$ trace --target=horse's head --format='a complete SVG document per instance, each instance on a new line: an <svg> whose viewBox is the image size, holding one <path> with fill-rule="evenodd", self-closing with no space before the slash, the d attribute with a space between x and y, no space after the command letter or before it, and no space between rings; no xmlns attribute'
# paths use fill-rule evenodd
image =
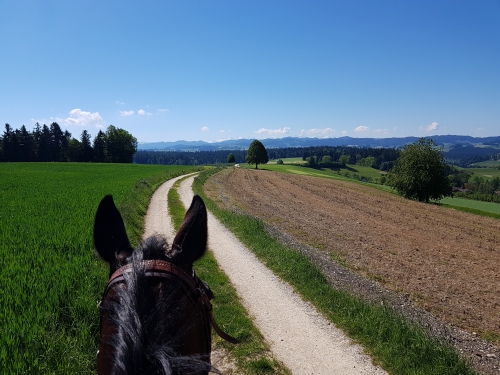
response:
<svg viewBox="0 0 500 375"><path fill-rule="evenodd" d="M207 213L202 198L195 196L171 247L167 246L166 240L158 235L147 239L135 251L130 245L122 218L110 195L101 201L96 214L94 228L94 242L97 252L110 266L110 279L100 304L101 324L101 342L98 357L98 374L185 374L206 374L210 369L211 331L211 306L209 301L213 296L208 286L196 276L192 264L204 254L207 241Z"/></svg>

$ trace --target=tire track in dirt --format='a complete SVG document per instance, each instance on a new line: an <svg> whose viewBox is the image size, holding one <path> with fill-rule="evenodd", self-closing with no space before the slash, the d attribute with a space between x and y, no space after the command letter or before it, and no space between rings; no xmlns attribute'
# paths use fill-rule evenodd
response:
<svg viewBox="0 0 500 375"><path fill-rule="evenodd" d="M294 292L292 287L280 280L269 270L231 233L209 212L208 224L209 228L209 244L219 264L234 285L245 307L253 318L255 323L270 345L274 356L287 366L293 374L340 374L344 375L371 374L387 374L382 369L373 365L370 357L365 354L359 345L355 345L338 329L324 318L309 304L305 302ZM191 187L194 177L182 181L179 193L184 204L188 208L193 195Z"/></svg>

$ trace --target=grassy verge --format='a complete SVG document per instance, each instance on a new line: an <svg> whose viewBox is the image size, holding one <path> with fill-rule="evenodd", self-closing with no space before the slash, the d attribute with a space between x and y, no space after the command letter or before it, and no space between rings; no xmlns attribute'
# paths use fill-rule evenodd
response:
<svg viewBox="0 0 500 375"><path fill-rule="evenodd" d="M234 345L226 342L215 333L213 335L213 341L216 347L222 347L236 363L240 371L249 374L289 374L286 368L271 357L269 347L241 304L235 291L226 275L219 267L210 249L205 256L197 262L195 267L198 276L207 282L214 293L215 298L212 302L214 307L214 315L217 322L224 331L240 340L240 344ZM175 229L179 229L186 211L178 194L177 189L182 180L178 180L168 194L168 205Z"/></svg>
<svg viewBox="0 0 500 375"><path fill-rule="evenodd" d="M260 220L220 209L215 203L207 198L203 191L203 184L210 175L217 171L205 171L195 181L194 192L202 196L210 211L248 247L255 253L263 263L280 277L292 285L303 298L309 301L330 320L356 341L362 344L373 359L391 374L460 375L475 374L451 347L430 337L424 330L408 322L388 308L369 304L344 292L331 288L322 272L303 255L284 246L266 232L264 225Z"/></svg>

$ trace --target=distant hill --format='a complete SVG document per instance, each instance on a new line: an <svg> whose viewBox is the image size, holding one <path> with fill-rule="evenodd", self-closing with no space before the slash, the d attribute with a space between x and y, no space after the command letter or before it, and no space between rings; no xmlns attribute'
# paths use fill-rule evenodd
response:
<svg viewBox="0 0 500 375"><path fill-rule="evenodd" d="M270 139L260 139L266 148L312 147L313 146L344 146L367 147L376 148L380 147L389 148L397 148L416 141L420 137L384 138L355 138L349 137L327 138L318 138L286 137L284 138ZM253 139L240 139L236 140L228 140L219 142L187 141L140 143L138 145L138 150L175 151L181 151L185 152L192 151L240 150L247 150ZM496 148L500 150L500 136L496 137L477 137L453 135L439 135L429 137L436 141L439 145L444 147L446 151L457 147L468 146L486 148L492 148L494 153Z"/></svg>
<svg viewBox="0 0 500 375"><path fill-rule="evenodd" d="M419 137L391 138L353 138L349 137L331 138L309 138L287 137L278 139L263 139L262 142L266 148L270 159L275 159L293 157L305 157L314 155L320 159L327 153L335 162L340 154L348 155L351 159L351 163L355 163L358 157L374 156L377 160L377 166L393 162L397 159L396 149L416 141ZM228 155L232 153L238 164L245 161L246 152L252 140L248 139L241 139L211 143L200 141L188 141L145 143L139 144L139 149L134 158L134 162L141 164L184 164L189 165L225 163ZM443 148L446 162L459 166L466 167L471 164L488 160L500 160L500 137L477 138L466 136L447 135L431 137Z"/></svg>

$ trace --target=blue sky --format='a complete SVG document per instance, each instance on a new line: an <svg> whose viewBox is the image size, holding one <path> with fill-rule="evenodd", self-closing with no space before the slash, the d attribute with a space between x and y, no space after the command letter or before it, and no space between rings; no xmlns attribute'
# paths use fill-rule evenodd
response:
<svg viewBox="0 0 500 375"><path fill-rule="evenodd" d="M239 138L260 139L289 136L318 137L394 137L451 134L479 136L500 136L500 0L309 1L220 1L216 0L146 1L50 1L0 0L0 121L18 129L24 124L30 131L36 122L49 125L54 120L78 138L84 128L92 135L112 124L131 133L141 142L188 140L214 141Z"/></svg>

